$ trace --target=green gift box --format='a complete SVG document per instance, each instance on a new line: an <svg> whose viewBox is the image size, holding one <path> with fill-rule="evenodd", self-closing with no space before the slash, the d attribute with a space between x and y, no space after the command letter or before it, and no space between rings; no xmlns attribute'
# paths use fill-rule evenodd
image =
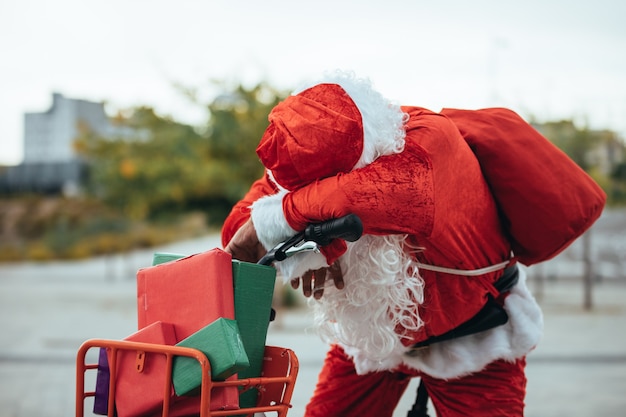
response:
<svg viewBox="0 0 626 417"><path fill-rule="evenodd" d="M153 254L153 260L152 264L153 266L164 263L179 259L185 257L185 255L178 254L174 253L161 252L157 252Z"/></svg>
<svg viewBox="0 0 626 417"><path fill-rule="evenodd" d="M245 349L251 365L244 370L238 373L238 379L249 378L261 376L267 334L269 322L276 275L276 270L272 267L236 260L232 260L235 309L235 315ZM256 389L250 389L240 394L240 407L254 407L256 403L258 393Z"/></svg>
<svg viewBox="0 0 626 417"><path fill-rule="evenodd" d="M216 380L223 380L249 367L249 361L241 339L237 323L235 320L220 318L211 323L175 345L189 347L202 351L208 357L211 367L211 379ZM195 358L176 356L173 361L172 378L175 391L178 396L189 394L201 385L202 374L200 365Z"/></svg>

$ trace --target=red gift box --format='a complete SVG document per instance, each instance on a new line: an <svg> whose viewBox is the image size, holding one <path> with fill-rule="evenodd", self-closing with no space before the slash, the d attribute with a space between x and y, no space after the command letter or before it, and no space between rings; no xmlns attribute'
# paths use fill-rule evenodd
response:
<svg viewBox="0 0 626 417"><path fill-rule="evenodd" d="M165 382L167 377L166 358L163 354L141 352L126 350L120 350L117 357L116 370L115 404L118 417L127 417L141 415L162 408ZM165 345L174 345L176 341L173 324L157 321L128 337L123 340ZM110 364L113 358L109 357Z"/></svg>
<svg viewBox="0 0 626 417"><path fill-rule="evenodd" d="M230 255L217 248L205 252L139 270L137 277L138 325L140 329L158 321L173 323L177 343L181 341L219 318L234 319L234 304L232 270L232 259ZM215 388L211 394L211 410L239 408L238 389L235 387ZM199 409L199 398L179 397L173 408L177 411Z"/></svg>
<svg viewBox="0 0 626 417"><path fill-rule="evenodd" d="M138 322L139 329L157 321L161 321L174 324L177 341L183 340L220 317L234 319L234 305L231 255L217 248L212 250L139 270L137 274Z"/></svg>

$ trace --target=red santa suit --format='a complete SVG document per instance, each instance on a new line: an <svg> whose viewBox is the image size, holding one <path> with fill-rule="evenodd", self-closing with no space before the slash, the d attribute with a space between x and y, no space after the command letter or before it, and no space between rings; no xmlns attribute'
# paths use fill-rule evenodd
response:
<svg viewBox="0 0 626 417"><path fill-rule="evenodd" d="M541 311L526 287L522 270L519 283L504 296L494 286L511 257L511 247L502 228L498 210L476 158L451 118L419 107L399 107L386 103L383 110L371 104L381 97L361 94L363 83L341 77L334 83L318 84L286 99L272 111L268 128L257 151L268 172L233 209L223 228L224 246L250 215L263 245L268 249L307 225L353 213L362 219L365 235L355 243L334 242L320 254L299 255L276 265L286 280L299 277L304 271L329 265L338 260L344 275L345 289L326 288L322 299L314 301L315 321L322 336L332 344L306 416L390 416L411 376L421 376L440 416L490 415L522 415L525 389L524 356L538 343L542 329ZM499 300L509 315L508 323L493 329L433 345L417 351L411 346L454 329L474 317L491 298Z"/></svg>

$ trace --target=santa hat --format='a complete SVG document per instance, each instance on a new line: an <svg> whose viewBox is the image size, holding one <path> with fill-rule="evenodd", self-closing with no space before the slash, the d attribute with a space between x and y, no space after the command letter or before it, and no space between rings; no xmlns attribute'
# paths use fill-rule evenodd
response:
<svg viewBox="0 0 626 417"><path fill-rule="evenodd" d="M336 72L325 77L323 82L311 86L279 103L269 115L270 124L264 134L257 149L257 154L278 185L288 190L294 190L317 180L365 166L380 156L403 150L405 133L403 127L406 117L397 105L392 104L372 89L369 81L355 78L351 73Z"/></svg>
<svg viewBox="0 0 626 417"><path fill-rule="evenodd" d="M269 119L270 123L257 149L257 153L266 168L271 171L275 181L288 190L296 189L315 180L351 170L360 158L363 148L363 130L360 112L352 100L340 86L335 84L319 84L287 99L280 103L270 112Z"/></svg>

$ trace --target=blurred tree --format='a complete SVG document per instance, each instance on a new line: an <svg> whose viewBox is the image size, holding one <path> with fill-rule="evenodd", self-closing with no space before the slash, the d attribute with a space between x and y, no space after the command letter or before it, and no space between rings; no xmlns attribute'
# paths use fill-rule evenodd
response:
<svg viewBox="0 0 626 417"><path fill-rule="evenodd" d="M77 143L77 147L90 163L90 190L106 202L123 210L127 216L136 220L145 218L163 206L184 205L186 196L197 186L198 177L194 171L201 163L203 140L191 127L177 123L170 119L158 116L152 108L142 107L133 110L126 116L118 115L117 122L124 127L123 134L113 138L96 137L90 132L83 132Z"/></svg>
<svg viewBox="0 0 626 417"><path fill-rule="evenodd" d="M210 116L207 130L210 156L225 165L224 169L229 176L224 180L228 182L227 198L234 202L240 199L252 183L262 175L264 169L257 156L255 150L262 135L268 125L267 117L271 109L286 96L267 84L261 83L248 90L239 84L232 90L219 95L208 105Z"/></svg>
<svg viewBox="0 0 626 417"><path fill-rule="evenodd" d="M121 210L132 219L139 220L171 213L199 209L209 214L209 221L216 224L221 222L235 202L241 198L252 182L262 174L263 168L256 155L255 148L268 123L267 114L281 99L279 92L264 84L259 84L249 90L240 85L217 96L210 104L200 104L208 110L207 122L201 129L176 122L168 117L159 116L151 107L140 107L118 114L114 120L120 127L119 134L111 138L97 137L94 133L83 128L75 147L88 161L91 168L88 191Z"/></svg>
<svg viewBox="0 0 626 417"><path fill-rule="evenodd" d="M547 122L536 127L551 141L563 151L593 178L606 191L610 204L623 204L626 200L625 196L622 192L626 186L626 178L621 177L619 168L626 153L625 145L615 132L607 130L591 130L587 128L577 128L572 121L566 120L557 122Z"/></svg>
<svg viewBox="0 0 626 417"><path fill-rule="evenodd" d="M555 122L548 122L540 125L540 131L553 143L564 152L582 168L587 172L590 168L588 157L591 151L597 144L597 139L588 129L578 129L572 121L566 120Z"/></svg>
<svg viewBox="0 0 626 417"><path fill-rule="evenodd" d="M611 177L612 181L612 187L611 192L614 201L622 204L626 204L626 162L622 162L617 164L613 170Z"/></svg>

